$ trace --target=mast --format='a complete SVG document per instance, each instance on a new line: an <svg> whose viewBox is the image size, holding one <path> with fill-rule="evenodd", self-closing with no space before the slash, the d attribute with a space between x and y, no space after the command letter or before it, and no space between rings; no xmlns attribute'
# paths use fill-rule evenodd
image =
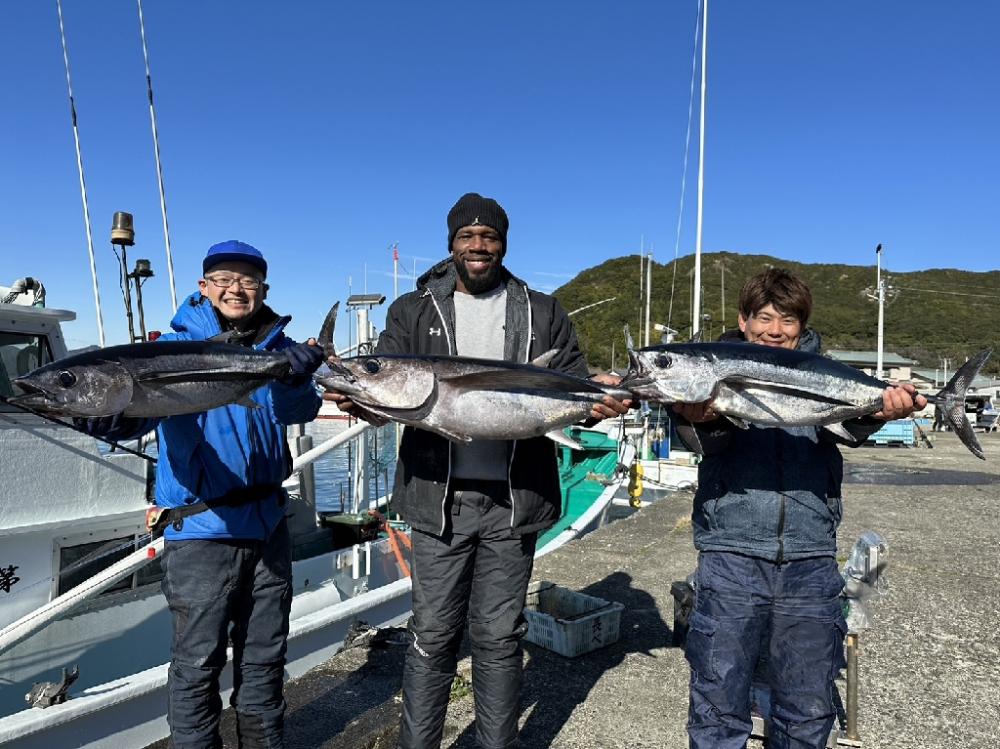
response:
<svg viewBox="0 0 1000 749"><path fill-rule="evenodd" d="M393 252L393 299L398 298L398 265L399 261L398 242L392 246Z"/></svg>
<svg viewBox="0 0 1000 749"><path fill-rule="evenodd" d="M165 202L165 191L163 177L157 125L154 104L149 59L144 29L144 24L141 0L137 0L140 30L145 66L148 99L158 183L166 253L169 284L173 311L177 309L177 301L172 256L166 207Z"/></svg>
<svg viewBox="0 0 1000 749"><path fill-rule="evenodd" d="M83 169L81 147L73 93L72 88L67 44L65 35L61 0L57 0L57 7L68 93L71 112L72 127L74 136L84 218L96 311L100 347L105 347L105 337L97 277L95 257L89 212L89 207Z"/></svg>
<svg viewBox="0 0 1000 749"><path fill-rule="evenodd" d="M701 70L699 144L699 166L698 181L696 247L695 260L694 287L692 314L692 328L694 335L700 331L701 323L701 265L703 222L703 208L705 127L706 113L707 50L708 0L703 0L703 12Z"/></svg>
<svg viewBox="0 0 1000 749"><path fill-rule="evenodd" d="M647 253L646 270L647 274L646 281L645 317L644 346L648 347L650 344L650 313L651 291L651 278L652 252Z"/></svg>
<svg viewBox="0 0 1000 749"><path fill-rule="evenodd" d="M640 311L638 323L638 340L643 341L642 328L643 321L642 312L642 308L644 297L644 236L641 236L639 257L640 261L639 278L640 282L639 289L639 307Z"/></svg>

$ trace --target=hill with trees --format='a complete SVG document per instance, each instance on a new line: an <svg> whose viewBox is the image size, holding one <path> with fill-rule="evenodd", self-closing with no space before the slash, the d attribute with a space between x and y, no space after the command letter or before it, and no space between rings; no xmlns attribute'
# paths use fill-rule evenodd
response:
<svg viewBox="0 0 1000 749"><path fill-rule="evenodd" d="M918 360L923 367L938 368L943 357L950 358L952 367L983 348L992 347L996 352L982 372L1000 375L1000 271L980 272L944 269L897 273L882 268L891 289L884 320L884 350ZM823 349L875 350L877 338L877 304L866 296L876 286L876 266L798 263L769 256L716 252L702 254L701 300L705 340L714 340L723 330L737 327L739 291L745 279L772 265L787 268L804 279L812 289L815 304L809 324L823 335ZM640 300L640 257L633 255L612 259L582 272L554 293L568 312L611 298L615 299L572 315L582 346L592 367L626 366L624 327L628 323L638 346L639 321L644 314L644 294ZM677 341L690 340L694 260L693 254L665 264L653 262L650 322L679 330ZM660 334L653 329L649 342L660 343Z"/></svg>

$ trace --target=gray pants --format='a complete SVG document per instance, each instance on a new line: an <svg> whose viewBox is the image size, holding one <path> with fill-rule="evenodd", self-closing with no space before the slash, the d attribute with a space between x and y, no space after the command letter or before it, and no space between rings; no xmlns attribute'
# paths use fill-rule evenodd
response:
<svg viewBox="0 0 1000 749"><path fill-rule="evenodd" d="M521 639L528 629L523 614L527 586L532 570L536 533L513 537L510 527L511 511L506 482L480 482L454 494L450 507L451 529L443 536L413 532L413 615L408 625L414 641L407 654L403 684L404 698L399 749L436 749L440 743L465 622L468 617L472 656L477 741L485 749L498 749L516 746L522 675Z"/></svg>

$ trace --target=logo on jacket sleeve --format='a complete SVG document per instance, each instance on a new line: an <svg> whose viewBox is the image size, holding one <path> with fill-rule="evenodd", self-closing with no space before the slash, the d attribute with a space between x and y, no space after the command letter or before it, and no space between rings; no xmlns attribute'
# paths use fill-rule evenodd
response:
<svg viewBox="0 0 1000 749"><path fill-rule="evenodd" d="M436 327L430 327L428 331L429 335L434 336L442 336L442 328L440 327L434 328Z"/></svg>

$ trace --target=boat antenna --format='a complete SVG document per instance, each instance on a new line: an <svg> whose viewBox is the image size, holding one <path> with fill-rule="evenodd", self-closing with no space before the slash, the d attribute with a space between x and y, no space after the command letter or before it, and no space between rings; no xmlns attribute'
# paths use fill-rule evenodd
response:
<svg viewBox="0 0 1000 749"><path fill-rule="evenodd" d="M61 0L56 0L63 54L71 116L72 126L75 142L76 154L89 256L95 302L100 347L105 347L105 336L98 284L89 210L84 174L78 124L71 81L70 66L68 58L68 51L65 33Z"/></svg>
<svg viewBox="0 0 1000 749"><path fill-rule="evenodd" d="M692 313L692 337L697 336L701 325L701 265L703 222L703 212L705 125L707 69L706 71L707 56L708 0L703 0L703 12L701 58L700 120L699 133L699 157L696 244L696 250L694 282L694 297Z"/></svg>
<svg viewBox="0 0 1000 749"><path fill-rule="evenodd" d="M167 214L165 199L165 192L160 151L149 60L144 28L142 5L141 0L137 0L140 31L145 67L150 116L158 183L166 253L169 286L171 295L172 309L177 309L177 300Z"/></svg>
<svg viewBox="0 0 1000 749"><path fill-rule="evenodd" d="M672 321L672 310L676 279L682 228L687 175L689 162L690 145L693 115L693 106L697 65L698 39L700 30L701 6L699 2L692 52L691 75L688 114L679 204L672 277L667 318L667 328L671 327Z"/></svg>

